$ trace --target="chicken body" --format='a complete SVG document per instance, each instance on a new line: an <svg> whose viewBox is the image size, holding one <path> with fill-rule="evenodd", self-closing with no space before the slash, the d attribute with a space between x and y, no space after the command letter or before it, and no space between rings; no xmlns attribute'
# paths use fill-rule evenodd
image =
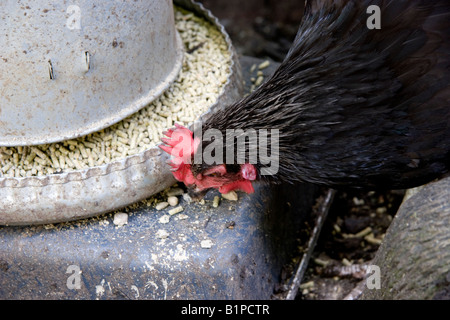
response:
<svg viewBox="0 0 450 320"><path fill-rule="evenodd" d="M259 162L253 164L258 179L273 183L291 183L302 181L334 187L356 187L397 189L418 186L438 177L450 170L450 1L351 1L318 1L309 3L294 42L288 54L275 73L256 90L241 100L213 114L202 123L202 132L212 129L222 131L224 138L228 129L278 130L278 172L272 175L260 175L264 164ZM206 178L213 174L215 180L227 176L228 181L245 181L241 164L234 163L190 164L188 169L192 172L191 186L196 187L195 178L203 179L202 190L207 188ZM369 29L366 22L369 16L366 9L375 3L381 10L381 29ZM195 148L195 152L202 152L212 141L200 139L202 148ZM235 139L224 143L223 152L237 143ZM252 147L249 141L246 148ZM239 183L234 188L239 189Z"/></svg>

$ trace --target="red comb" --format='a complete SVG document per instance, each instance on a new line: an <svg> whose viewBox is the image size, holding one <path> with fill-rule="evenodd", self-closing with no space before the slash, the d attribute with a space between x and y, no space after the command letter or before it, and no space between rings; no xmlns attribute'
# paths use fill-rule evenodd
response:
<svg viewBox="0 0 450 320"><path fill-rule="evenodd" d="M172 159L170 165L174 168L178 168L182 164L191 164L191 155L195 152L196 146L193 137L193 133L187 128L178 124L175 124L175 128L170 129L162 133L166 136L160 139L165 145L158 146L164 151L171 155Z"/></svg>

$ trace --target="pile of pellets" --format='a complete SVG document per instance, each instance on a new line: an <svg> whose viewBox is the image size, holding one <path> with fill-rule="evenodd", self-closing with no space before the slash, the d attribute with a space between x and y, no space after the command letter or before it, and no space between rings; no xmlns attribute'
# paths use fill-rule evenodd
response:
<svg viewBox="0 0 450 320"><path fill-rule="evenodd" d="M142 152L158 144L163 131L173 126L175 122L186 126L194 122L196 118L208 109L222 92L230 72L231 58L226 41L220 31L213 25L192 13L176 7L175 14L175 23L185 47L185 51L182 69L174 82L159 98L143 109L115 125L83 137L58 143L35 146L0 147L0 177L17 177L40 176L85 169L113 162Z"/></svg>

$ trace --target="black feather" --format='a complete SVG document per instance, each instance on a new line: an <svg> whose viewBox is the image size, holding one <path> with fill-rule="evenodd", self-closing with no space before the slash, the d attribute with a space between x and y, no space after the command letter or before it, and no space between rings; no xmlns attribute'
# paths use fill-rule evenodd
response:
<svg viewBox="0 0 450 320"><path fill-rule="evenodd" d="M228 129L280 129L279 153L280 167L277 175L263 177L269 182L287 182L304 181L336 187L340 186L406 188L425 183L448 171L450 166L450 1L397 1L308 1L303 19L292 47L284 60L272 77L251 94L212 116L203 123L203 131L212 128L224 131ZM368 30L366 8L375 3L381 8L381 29Z"/></svg>

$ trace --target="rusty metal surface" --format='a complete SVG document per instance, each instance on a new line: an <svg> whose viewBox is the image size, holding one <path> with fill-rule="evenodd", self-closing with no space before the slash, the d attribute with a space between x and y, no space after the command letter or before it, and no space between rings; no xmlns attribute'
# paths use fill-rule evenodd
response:
<svg viewBox="0 0 450 320"><path fill-rule="evenodd" d="M22 1L0 1L0 146L17 146L50 143L82 136L112 125L137 111L158 97L176 77L181 67L183 54L182 44L174 23L173 4L171 0L157 1L138 0L133 2L114 0L78 1L73 4L65 1L26 0Z"/></svg>
<svg viewBox="0 0 450 320"><path fill-rule="evenodd" d="M117 161L97 167L54 175L20 178L0 177L0 225L26 225L52 223L90 217L117 209L146 198L172 185L175 181L166 163L169 157L156 146L139 154ZM230 75L225 85L222 93L217 100L202 117L207 117L209 113L217 108L222 108L242 96L242 76L238 60L229 38L224 28L212 14L202 6L188 0L183 1L175 1L175 3L207 19L219 28L225 38L232 57L232 63L230 67Z"/></svg>

